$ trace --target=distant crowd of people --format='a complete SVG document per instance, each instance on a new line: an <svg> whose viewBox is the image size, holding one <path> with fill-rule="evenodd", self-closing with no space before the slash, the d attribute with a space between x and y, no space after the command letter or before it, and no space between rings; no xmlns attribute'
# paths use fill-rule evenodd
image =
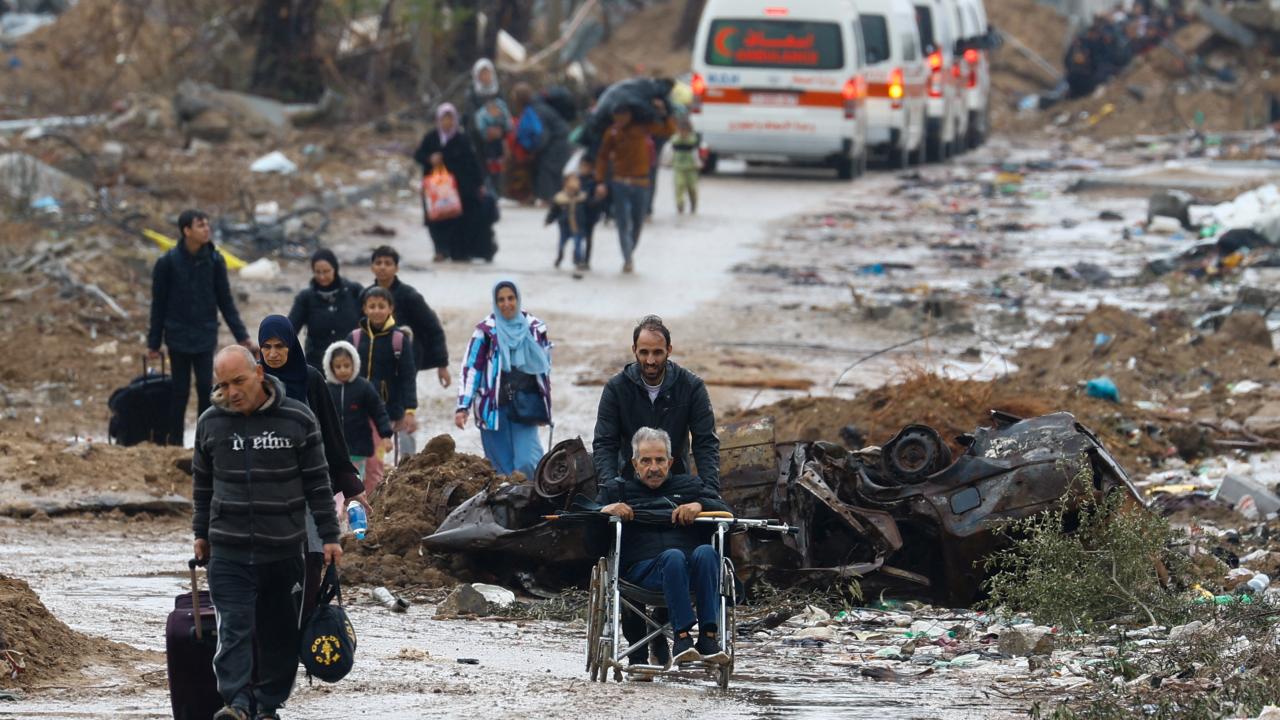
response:
<svg viewBox="0 0 1280 720"><path fill-rule="evenodd" d="M463 109L445 101L434 109L435 126L425 134L414 155L426 178L443 170L453 177L462 212L433 215L424 189L424 220L434 246L435 261L492 260L498 248L494 228L500 217L498 198L549 208L545 224L557 226L555 266L560 268L569 250L576 274L591 269L595 227L606 217L616 224L625 274L634 271L634 254L646 218L652 215L659 156L665 143L672 140L678 210L696 212L700 141L681 106L664 96L609 104L610 121L603 132L594 132L590 125L605 87L596 91L580 112L578 100L564 87L553 87L541 92L521 81L504 94L493 62L485 58L475 62Z"/></svg>
<svg viewBox="0 0 1280 720"><path fill-rule="evenodd" d="M1094 21L1077 35L1069 46L1064 61L1069 97L1081 97L1090 94L1099 86L1118 74L1135 58L1154 48L1187 22L1178 2L1157 7L1151 0L1142 0L1130 12L1122 9L1095 16Z"/></svg>

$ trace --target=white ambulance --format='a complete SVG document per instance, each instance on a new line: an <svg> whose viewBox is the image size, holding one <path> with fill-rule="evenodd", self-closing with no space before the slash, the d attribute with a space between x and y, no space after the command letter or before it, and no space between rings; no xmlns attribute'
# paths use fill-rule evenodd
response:
<svg viewBox="0 0 1280 720"><path fill-rule="evenodd" d="M928 75L911 0L855 0L860 22L859 32L865 49L867 90L868 145L886 156L891 166L905 167L913 156L918 163L924 161L926 110L926 80Z"/></svg>
<svg viewBox="0 0 1280 720"><path fill-rule="evenodd" d="M718 158L733 157L749 161L834 167L839 177L846 180L865 172L867 153L866 82L862 74L864 51L858 35L858 15L852 3L845 0L707 0L694 43L691 118L708 152L703 170L714 171Z"/></svg>
<svg viewBox="0 0 1280 720"><path fill-rule="evenodd" d="M969 149L983 144L989 132L989 111L990 77L989 51L991 46L989 25L983 0L957 0L958 8L964 23L964 36L960 38L958 48L961 52L961 84L968 116L965 143Z"/></svg>

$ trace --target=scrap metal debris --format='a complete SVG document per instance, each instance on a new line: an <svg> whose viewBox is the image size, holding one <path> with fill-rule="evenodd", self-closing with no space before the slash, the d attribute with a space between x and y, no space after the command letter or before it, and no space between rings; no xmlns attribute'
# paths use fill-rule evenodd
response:
<svg viewBox="0 0 1280 720"><path fill-rule="evenodd" d="M1139 499L1127 476L1094 435L1065 411L1027 420L996 412L992 423L958 439L966 451L953 461L950 448L934 428L910 424L886 445L852 451L832 443L776 443L771 419L754 420L722 428L722 494L740 516L774 518L801 529L796 535L742 533L734 535L731 550L740 578L749 584L761 579L776 584L822 587L856 577L867 593L886 589L957 606L974 601L982 581L981 561L1001 546L1000 526L1037 513L1069 498L1073 483L1088 482L1087 490L1100 494L1117 487ZM539 466L533 482L484 489L458 507L423 544L431 550L463 553L482 558L489 572L556 569L567 582L592 561L581 525L550 522L544 516L567 508L574 496L594 497L597 481L589 454L579 438L559 443Z"/></svg>

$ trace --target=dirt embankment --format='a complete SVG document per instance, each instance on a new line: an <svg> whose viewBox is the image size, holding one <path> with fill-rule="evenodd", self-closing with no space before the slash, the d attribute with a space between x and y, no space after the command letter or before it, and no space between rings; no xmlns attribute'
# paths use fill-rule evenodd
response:
<svg viewBox="0 0 1280 720"><path fill-rule="evenodd" d="M949 438L990 423L989 411L995 409L1026 417L1062 410L1068 411L1097 433L1129 471L1149 469L1171 455L1197 456L1210 452L1207 427L1229 434L1268 401L1265 391L1233 394L1236 384L1248 380L1266 385L1280 382L1280 367L1260 316L1246 313L1232 314L1217 332L1197 332L1181 314L1167 313L1148 319L1105 305L1090 313L1049 348L1026 350L1017 356L1018 371L992 381L955 380L912 369L903 381L869 390L853 398L794 398L733 415L727 421L773 416L779 440L825 440L843 443L841 430L852 425L872 444L884 444L906 424L924 422ZM1119 388L1120 404L1087 396L1083 384L1102 375L1111 378Z"/></svg>
<svg viewBox="0 0 1280 720"><path fill-rule="evenodd" d="M156 660L153 655L124 644L90 636L74 631L51 614L25 581L0 575L0 687L26 688L55 685L64 682L74 684L80 670L90 664L122 665L144 660ZM15 665L25 666L14 678L11 674Z"/></svg>
<svg viewBox="0 0 1280 720"><path fill-rule="evenodd" d="M1061 64L1069 41L1068 21L1053 8L1037 0L988 0L986 7L989 23L1010 38L990 55L991 81L990 108L993 128L997 131L1004 131L1020 124L1015 109L1019 98L1027 94L1050 90L1056 83L1054 77L1016 46L1020 43L1045 60L1060 74L1062 70ZM1032 127L1039 128L1046 121L1041 117Z"/></svg>
<svg viewBox="0 0 1280 720"><path fill-rule="evenodd" d="M422 548L421 538L434 532L451 510L484 488L496 486L501 480L486 459L455 451L454 439L447 435L440 435L429 441L420 453L404 461L389 474L369 498L373 509L369 530L364 540L347 537L344 541L343 575L351 582L397 587L450 585L456 582L449 574L459 570L460 557L431 555Z"/></svg>

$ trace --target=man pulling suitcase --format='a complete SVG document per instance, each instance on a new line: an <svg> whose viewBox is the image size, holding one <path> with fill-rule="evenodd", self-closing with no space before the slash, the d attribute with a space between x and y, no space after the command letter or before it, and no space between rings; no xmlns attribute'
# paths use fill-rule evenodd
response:
<svg viewBox="0 0 1280 720"><path fill-rule="evenodd" d="M214 357L214 404L198 420L193 457L193 523L195 559L207 562L211 597L218 610L218 649L212 661L223 706L214 716L215 720L274 719L291 692L298 665L299 616L303 584L305 532L304 513L310 511L322 540L325 564L337 563L341 556L338 525L318 423L305 405L287 397L282 382L266 374L245 347L228 345ZM257 636L257 682L251 682L255 663L254 632ZM256 704L257 716L248 714Z"/></svg>

